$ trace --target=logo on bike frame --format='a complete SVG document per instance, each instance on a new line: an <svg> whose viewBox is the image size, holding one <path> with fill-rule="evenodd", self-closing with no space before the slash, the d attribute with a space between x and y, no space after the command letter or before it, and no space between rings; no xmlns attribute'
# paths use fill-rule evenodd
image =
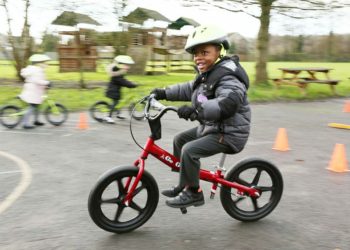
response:
<svg viewBox="0 0 350 250"><path fill-rule="evenodd" d="M159 157L162 159L163 159L171 164L174 164L174 162L170 156L165 154L164 154ZM178 160L175 164L176 167L180 167L180 163Z"/></svg>

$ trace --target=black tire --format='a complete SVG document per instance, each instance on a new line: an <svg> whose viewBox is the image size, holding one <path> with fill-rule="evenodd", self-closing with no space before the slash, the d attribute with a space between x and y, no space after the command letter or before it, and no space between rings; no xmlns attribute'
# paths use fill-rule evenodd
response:
<svg viewBox="0 0 350 250"><path fill-rule="evenodd" d="M0 109L0 123L4 126L11 129L14 128L21 122L23 114L21 114L21 110L19 107L12 105L6 105Z"/></svg>
<svg viewBox="0 0 350 250"><path fill-rule="evenodd" d="M49 123L55 126L59 126L61 125L67 120L68 116L68 111L66 107L59 103L55 103L55 106L49 106L45 109L44 114L46 118Z"/></svg>
<svg viewBox="0 0 350 250"><path fill-rule="evenodd" d="M136 103L131 103L129 106L129 112L131 117L136 120L140 120L144 119L145 115L144 116L144 111L145 103L140 103L134 104Z"/></svg>
<svg viewBox="0 0 350 250"><path fill-rule="evenodd" d="M225 210L231 217L244 222L256 221L266 216L273 211L279 202L283 191L283 179L279 170L272 164L264 160L255 158L247 159L240 162L226 174L225 179L231 182L236 182L243 185L251 187L253 186L260 191L260 197L254 198L244 194L238 196L237 192L234 194L235 189L228 187L222 186L220 196L222 205Z"/></svg>
<svg viewBox="0 0 350 250"><path fill-rule="evenodd" d="M138 168L133 166L124 166L122 167L117 167L107 172L100 177L90 193L88 201L88 207L90 216L96 225L107 231L119 234L129 232L143 225L153 214L157 206L159 199L159 193L158 186L152 175L145 171L137 187L136 187L133 199L129 206L127 206L121 202L126 195L124 188L125 183L129 177L132 177L132 184L138 172Z"/></svg>
<svg viewBox="0 0 350 250"><path fill-rule="evenodd" d="M105 101L98 101L90 107L90 114L93 119L99 122L103 122L105 117L106 117L109 115L110 109L110 104Z"/></svg>

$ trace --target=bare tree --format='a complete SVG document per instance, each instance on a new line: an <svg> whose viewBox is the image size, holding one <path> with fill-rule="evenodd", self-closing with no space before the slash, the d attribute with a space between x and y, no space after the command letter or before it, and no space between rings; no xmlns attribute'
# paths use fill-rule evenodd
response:
<svg viewBox="0 0 350 250"><path fill-rule="evenodd" d="M28 12L30 5L30 0L23 0L24 4L24 19L21 37L15 37L13 34L11 22L11 18L9 10L8 1L6 0L2 0L0 3L0 7L4 8L8 29L8 40L10 45L12 49L12 55L14 59L13 63L16 69L17 75L19 79L24 80L20 74L20 70L26 66L27 66L27 62L30 55L32 51L31 52L33 41L30 35L30 26L28 20Z"/></svg>
<svg viewBox="0 0 350 250"><path fill-rule="evenodd" d="M120 25L120 21L122 21L124 13L123 13L128 3L128 0L113 0L113 14L117 17L118 21L118 25ZM122 29L124 29L123 26Z"/></svg>
<svg viewBox="0 0 350 250"><path fill-rule="evenodd" d="M259 20L260 22L260 26L258 34L256 47L257 51L256 64L255 68L256 74L255 83L264 83L268 81L267 64L269 52L268 50L269 44L269 31L271 16L274 15L281 15L292 18L315 18L316 14L326 11L329 11L350 6L349 0L335 0L331 1L325 0L302 0L298 1L284 0L217 0L213 1L209 0L182 0L184 6L192 7L195 6L200 6L205 9L213 7L233 12L243 12ZM259 10L257 14L257 9Z"/></svg>

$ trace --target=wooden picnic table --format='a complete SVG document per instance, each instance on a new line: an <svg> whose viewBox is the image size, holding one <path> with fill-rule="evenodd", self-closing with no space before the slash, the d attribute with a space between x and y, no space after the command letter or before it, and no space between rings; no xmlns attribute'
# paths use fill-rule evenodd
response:
<svg viewBox="0 0 350 250"><path fill-rule="evenodd" d="M339 80L335 80L330 78L329 73L332 69L331 68L317 67L297 67L295 68L279 68L282 73L280 78L274 78L273 80L277 87L283 84L290 85L298 86L301 90L304 95L306 94L306 88L310 82L311 83L328 84L330 87L333 94L336 94L335 85L339 84Z"/></svg>

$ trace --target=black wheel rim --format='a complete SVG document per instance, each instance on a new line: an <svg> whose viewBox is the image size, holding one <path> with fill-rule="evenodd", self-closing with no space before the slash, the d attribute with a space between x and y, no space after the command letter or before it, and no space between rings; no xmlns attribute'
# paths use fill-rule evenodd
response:
<svg viewBox="0 0 350 250"><path fill-rule="evenodd" d="M22 117L23 116L19 114L20 110L18 107L13 106L10 106L3 108L0 113L0 121L5 127L12 128L16 127L19 123Z"/></svg>
<svg viewBox="0 0 350 250"><path fill-rule="evenodd" d="M278 178L272 170L259 165L251 165L251 166L244 168L238 170L232 178L231 181L234 181L242 185L256 188L259 191L260 195L258 198L250 197L246 194L237 193L235 189L231 189L231 199L232 201L231 206L233 210L240 214L244 216L251 217L270 212L277 204L280 198L281 194L281 182L280 184Z"/></svg>
<svg viewBox="0 0 350 250"><path fill-rule="evenodd" d="M128 207L123 201L126 195L127 191L125 187L127 182L130 177L126 176L124 177L119 177L106 184L97 197L96 203L101 217L101 221L106 224L116 228L120 228L127 227L136 223L143 218L144 212L148 204L149 200L149 191L147 186L141 179L133 194L133 198ZM136 179L133 176L131 183Z"/></svg>
<svg viewBox="0 0 350 250"><path fill-rule="evenodd" d="M129 108L132 118L136 119L137 120L142 120L144 117L144 108L145 104L143 103L139 103L135 105L134 103L130 105Z"/></svg>
<svg viewBox="0 0 350 250"><path fill-rule="evenodd" d="M90 111L92 118L99 122L103 121L104 118L109 114L110 106L106 103L100 103L96 104L92 107L91 107Z"/></svg>
<svg viewBox="0 0 350 250"><path fill-rule="evenodd" d="M68 116L68 112L66 109L66 108L59 104L56 104L56 105L54 108L50 107L47 109L46 116L48 121L52 124L56 126L63 124L66 120Z"/></svg>

